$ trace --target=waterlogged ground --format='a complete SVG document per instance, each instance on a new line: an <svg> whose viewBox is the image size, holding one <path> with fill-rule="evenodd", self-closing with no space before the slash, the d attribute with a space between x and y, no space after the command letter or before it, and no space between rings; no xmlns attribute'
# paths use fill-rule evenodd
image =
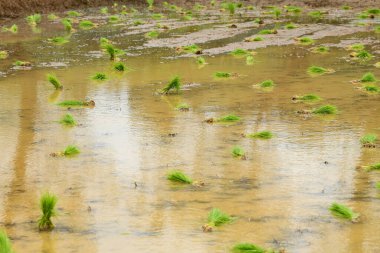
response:
<svg viewBox="0 0 380 253"><path fill-rule="evenodd" d="M380 95L369 95L350 82L370 71L380 78L380 71L372 65L379 60L379 34L374 33L370 26L355 26L354 11L331 11L327 18L317 23L303 17L298 19L303 25L293 30L280 30L289 17L277 21L269 17L261 28L251 21L263 12L243 12L240 18L228 18L228 14L215 11L203 11L191 21L179 21L174 13L162 21L130 16L115 24L107 24L107 17L91 9L83 18L101 24L98 28L83 31L79 29L70 35L70 42L60 46L49 43L47 38L66 35L59 21L50 23L45 18L39 28L42 33L34 33L24 20L11 21L19 24L19 34L1 33L0 50L9 50L9 58L0 61L0 147L2 151L0 162L0 226L9 234L16 252L32 253L95 252L228 252L236 242L250 242L288 252L380 252L379 234L380 220L380 191L374 187L380 180L379 172L366 172L355 167L379 162L380 148L370 149L362 148L359 140L366 133L380 134ZM39 197L46 189L58 195L58 217L54 219L56 227L52 232L39 232L36 223L39 217ZM129 50L121 58L131 70L124 74L115 73L107 56L99 49L99 37L107 37L119 48ZM64 127L56 122L69 110L56 106L56 101L93 99L97 105L93 108L70 109L79 125L72 128ZM234 222L216 229L211 233L203 233L201 226L206 223L208 213L214 206L239 218ZM335 201L348 205L361 214L361 221L355 224L335 218L327 208ZM205 182L205 187L179 186L165 180L169 169L181 169L193 178ZM375 58L365 63L352 62L344 46L362 41ZM200 69L192 55L177 55L174 48L194 43L202 47L208 64ZM305 34L315 38L317 44L331 45L330 54L316 54L309 51L312 46L295 45L293 38ZM324 104L334 104L340 112L334 116L312 116L296 115L297 110L311 109ZM184 86L179 95L161 96L155 93L175 75L180 75ZM269 34L260 47L254 46L256 42L242 42L245 37L253 36L261 29L274 27L276 22L280 23L278 37ZM247 65L245 60L225 53L238 47L256 50L253 65ZM53 158L49 154L63 149L70 144L76 144L82 153L72 158ZM243 119L235 124L206 124L204 119L234 114ZM324 100L312 105L292 102L292 96L315 93ZM335 73L311 78L306 71L311 64L334 69ZM270 130L276 136L270 140L252 140L240 134ZM143 37L158 22L168 25L170 29L162 32L156 40ZM64 85L63 92L55 92L46 79L46 74L54 72ZM252 86L266 79L271 79L277 84L272 91L263 91ZM231 149L236 145L243 147L247 154L247 160L232 158ZM223 80L213 78L215 71L237 72L240 76ZM16 70L11 64L17 60L31 61L31 70ZM105 72L110 79L99 84L89 78L97 72ZM189 113L175 110L176 105L185 102L191 106ZM137 18L149 22L140 26L130 25ZM239 28L227 28L234 23Z"/></svg>

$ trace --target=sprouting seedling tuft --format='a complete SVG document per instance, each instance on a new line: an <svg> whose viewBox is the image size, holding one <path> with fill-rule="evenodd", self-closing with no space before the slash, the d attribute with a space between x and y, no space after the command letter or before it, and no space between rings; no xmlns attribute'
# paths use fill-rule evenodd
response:
<svg viewBox="0 0 380 253"><path fill-rule="evenodd" d="M63 155L66 156L71 156L76 155L80 153L80 151L76 146L72 145L68 145L63 152Z"/></svg>
<svg viewBox="0 0 380 253"><path fill-rule="evenodd" d="M100 13L103 14L108 14L108 7L103 7L100 9Z"/></svg>
<svg viewBox="0 0 380 253"><path fill-rule="evenodd" d="M10 31L8 32L14 33L14 34L18 32L18 26L15 24L14 23L11 27L7 28L8 27L4 27L1 29L5 32Z"/></svg>
<svg viewBox="0 0 380 253"><path fill-rule="evenodd" d="M63 89L63 85L60 82L55 75L51 74L49 74L47 75L47 79L55 88L55 89L59 90Z"/></svg>
<svg viewBox="0 0 380 253"><path fill-rule="evenodd" d="M325 105L323 106L322 106L313 110L312 113L316 114L329 115L336 114L337 112L337 108L335 106L331 105Z"/></svg>
<svg viewBox="0 0 380 253"><path fill-rule="evenodd" d="M318 96L314 94L305 94L307 95L299 96L294 96L292 99L292 100L306 102L315 102L320 100L322 99Z"/></svg>
<svg viewBox="0 0 380 253"><path fill-rule="evenodd" d="M42 212L42 214L39 220L38 221L38 227L40 231L48 231L53 229L54 225L51 219L51 218L56 216L56 206L58 199L54 194L50 194L48 191L41 196L40 201L40 208Z"/></svg>
<svg viewBox="0 0 380 253"><path fill-rule="evenodd" d="M69 114L64 115L60 121L58 122L61 123L62 125L69 126L75 126L76 124L76 122L74 118L71 114L67 113Z"/></svg>
<svg viewBox="0 0 380 253"><path fill-rule="evenodd" d="M360 80L360 82L366 83L377 82L377 80L374 74L370 72L368 72L364 74Z"/></svg>
<svg viewBox="0 0 380 253"><path fill-rule="evenodd" d="M303 37L295 39L300 43L298 44L305 45L309 45L314 44L314 40L312 38L306 37Z"/></svg>
<svg viewBox="0 0 380 253"><path fill-rule="evenodd" d="M147 32L145 35L146 38L157 38L159 35L159 31L155 30L154 30Z"/></svg>
<svg viewBox="0 0 380 253"><path fill-rule="evenodd" d="M364 166L364 167L368 172L376 170L376 171L380 171L380 163L375 163L377 164L373 164L369 166Z"/></svg>
<svg viewBox="0 0 380 253"><path fill-rule="evenodd" d="M157 20L162 19L166 17L161 13L155 13L151 15L152 19L153 19Z"/></svg>
<svg viewBox="0 0 380 253"><path fill-rule="evenodd" d="M68 100L67 101L63 101L56 104L59 106L69 107L76 106L88 106L92 107L95 106L95 102L93 100L87 101Z"/></svg>
<svg viewBox="0 0 380 253"><path fill-rule="evenodd" d="M361 88L365 91L369 93L379 93L380 91L380 87L374 84L368 84L366 85L365 85Z"/></svg>
<svg viewBox="0 0 380 253"><path fill-rule="evenodd" d="M329 209L332 214L337 217L349 220L353 222L357 222L360 216L360 214L355 212L350 208L343 204L340 204L335 202L333 203L332 203Z"/></svg>
<svg viewBox="0 0 380 253"><path fill-rule="evenodd" d="M206 61L204 57L197 57L196 59L196 63L199 65L205 65L206 63Z"/></svg>
<svg viewBox="0 0 380 253"><path fill-rule="evenodd" d="M326 46L317 46L319 47L315 47L311 49L311 52L316 53L325 53L329 52L330 48Z"/></svg>
<svg viewBox="0 0 380 253"><path fill-rule="evenodd" d="M105 44L104 47L109 56L111 61L115 60L116 50L114 46L108 43L109 44Z"/></svg>
<svg viewBox="0 0 380 253"><path fill-rule="evenodd" d="M61 19L63 20L61 21L64 27L67 32L71 32L72 30L72 24L70 20L66 18L65 19Z"/></svg>
<svg viewBox="0 0 380 253"><path fill-rule="evenodd" d="M90 78L94 79L92 80L103 81L108 79L105 73L98 73L100 72L97 73Z"/></svg>
<svg viewBox="0 0 380 253"><path fill-rule="evenodd" d="M245 56L249 54L250 54L250 52L244 49L238 48L234 50L231 52L232 55L237 56Z"/></svg>
<svg viewBox="0 0 380 253"><path fill-rule="evenodd" d="M318 11L312 11L308 13L308 16L312 17L314 19L321 19L323 17L323 13L322 12L317 10Z"/></svg>
<svg viewBox="0 0 380 253"><path fill-rule="evenodd" d="M274 15L277 20L281 15L282 12L281 9L277 8L273 8L271 14L272 12L273 17Z"/></svg>
<svg viewBox="0 0 380 253"><path fill-rule="evenodd" d="M243 41L250 42L257 42L262 41L265 39L263 38L258 36L256 37L247 38Z"/></svg>
<svg viewBox="0 0 380 253"><path fill-rule="evenodd" d="M13 253L11 242L6 232L2 230L0 230L0 253Z"/></svg>
<svg viewBox="0 0 380 253"><path fill-rule="evenodd" d="M261 247L257 245L249 243L239 243L233 246L232 251L234 253L269 253L272 251L268 251Z"/></svg>
<svg viewBox="0 0 380 253"><path fill-rule="evenodd" d="M57 45L62 45L69 42L69 40L67 38L63 37L52 37L54 38L49 38L48 41Z"/></svg>
<svg viewBox="0 0 380 253"><path fill-rule="evenodd" d="M376 188L380 190L380 182L377 182L375 186Z"/></svg>
<svg viewBox="0 0 380 253"><path fill-rule="evenodd" d="M50 14L49 14L47 18L48 18L49 21L54 21L58 19L59 17L53 13L52 13Z"/></svg>
<svg viewBox="0 0 380 253"><path fill-rule="evenodd" d="M259 87L264 88L270 88L274 86L276 84L271 80L266 80L258 84Z"/></svg>
<svg viewBox="0 0 380 253"><path fill-rule="evenodd" d="M188 184L192 184L193 182L193 180L182 172L183 171L175 170L174 171L170 171L167 176L167 179L171 181L181 183Z"/></svg>
<svg viewBox="0 0 380 253"><path fill-rule="evenodd" d="M31 63L27 61L22 61L18 60L13 63L13 64L18 67L31 67L32 64Z"/></svg>
<svg viewBox="0 0 380 253"><path fill-rule="evenodd" d="M197 45L195 44L191 44L193 45L184 46L177 49L177 51L183 51L187 53L201 54L202 52L202 48L201 48Z"/></svg>
<svg viewBox="0 0 380 253"><path fill-rule="evenodd" d="M111 23L115 23L119 22L120 19L119 16L115 15L111 15L113 16L110 16L108 20L110 24Z"/></svg>
<svg viewBox="0 0 380 253"><path fill-rule="evenodd" d="M326 73L332 73L335 71L331 69L322 68L324 67L314 66L312 66L308 68L307 72L311 75L313 76L318 75L322 75Z"/></svg>
<svg viewBox="0 0 380 253"><path fill-rule="evenodd" d="M122 72L126 70L127 68L123 62L116 62L113 66L114 70Z"/></svg>
<svg viewBox="0 0 380 253"><path fill-rule="evenodd" d="M136 26L144 24L144 21L140 20L134 20L133 23L134 26Z"/></svg>
<svg viewBox="0 0 380 253"><path fill-rule="evenodd" d="M276 29L270 29L272 30L266 29L259 31L258 34L263 35L272 34L276 34L278 33Z"/></svg>
<svg viewBox="0 0 380 253"><path fill-rule="evenodd" d="M216 122L226 122L224 123L232 122L236 122L241 120L242 119L238 116L230 114L231 115L227 115L216 119Z"/></svg>
<svg viewBox="0 0 380 253"><path fill-rule="evenodd" d="M1 60L6 59L9 55L9 53L7 51L3 50L1 51L0 52L0 58Z"/></svg>
<svg viewBox="0 0 380 253"><path fill-rule="evenodd" d="M148 8L151 9L153 8L154 0L146 0L148 4Z"/></svg>
<svg viewBox="0 0 380 253"><path fill-rule="evenodd" d="M226 6L230 14L230 15L234 15L236 10L236 4L232 2L228 2Z"/></svg>
<svg viewBox="0 0 380 253"><path fill-rule="evenodd" d="M251 138L260 139L271 139L273 137L273 133L269 131L263 131L259 132L250 134L247 134L247 137Z"/></svg>
<svg viewBox="0 0 380 253"><path fill-rule="evenodd" d="M177 105L176 106L175 108L180 111L188 111L190 110L190 106L186 103L181 103Z"/></svg>
<svg viewBox="0 0 380 253"><path fill-rule="evenodd" d="M370 144L375 144L378 139L377 135L375 134L367 134L363 136L360 140L361 144L365 145Z"/></svg>
<svg viewBox="0 0 380 253"><path fill-rule="evenodd" d="M207 219L208 223L202 226L204 232L210 232L212 231L214 227L222 226L222 225L230 223L236 219L227 214L223 212L219 209L217 208L213 208L210 212Z"/></svg>
<svg viewBox="0 0 380 253"><path fill-rule="evenodd" d="M241 158L245 158L245 152L242 148L238 146L234 146L231 152L233 156L234 157Z"/></svg>
<svg viewBox="0 0 380 253"><path fill-rule="evenodd" d="M216 72L214 75L214 77L219 78L228 78L232 76L232 73L226 72Z"/></svg>
<svg viewBox="0 0 380 253"><path fill-rule="evenodd" d="M351 45L346 48L347 50L356 51L361 51L365 49L365 46L363 44L357 43L352 45Z"/></svg>
<svg viewBox="0 0 380 253"><path fill-rule="evenodd" d="M247 55L246 58L246 64L249 65L253 65L255 61L253 56L251 55Z"/></svg>
<svg viewBox="0 0 380 253"><path fill-rule="evenodd" d="M173 78L161 91L162 94L168 94L170 91L175 90L176 93L178 93L181 87L181 83L180 78L181 77L177 76Z"/></svg>
<svg viewBox="0 0 380 253"><path fill-rule="evenodd" d="M69 11L65 14L67 14L67 16L72 17L77 17L81 16L81 13L80 13L76 11Z"/></svg>
<svg viewBox="0 0 380 253"><path fill-rule="evenodd" d="M295 14L296 15L300 14L302 12L302 8L297 6L285 6L285 8L286 12Z"/></svg>
<svg viewBox="0 0 380 253"><path fill-rule="evenodd" d="M79 23L79 27L84 30L87 30L92 28L96 25L91 21L88 20L84 20Z"/></svg>
<svg viewBox="0 0 380 253"><path fill-rule="evenodd" d="M352 9L352 7L347 5L344 5L340 8L343 10L348 10Z"/></svg>
<svg viewBox="0 0 380 253"><path fill-rule="evenodd" d="M285 27L285 28L289 30L297 28L298 26L292 23L288 23L290 24L286 24Z"/></svg>
<svg viewBox="0 0 380 253"><path fill-rule="evenodd" d="M35 26L41 22L41 14L32 14L34 15L27 16L26 19L29 25L34 26Z"/></svg>
<svg viewBox="0 0 380 253"><path fill-rule="evenodd" d="M356 60L365 61L371 60L373 57L374 56L365 50L359 50L361 51L356 51L351 53L350 56L351 57Z"/></svg>

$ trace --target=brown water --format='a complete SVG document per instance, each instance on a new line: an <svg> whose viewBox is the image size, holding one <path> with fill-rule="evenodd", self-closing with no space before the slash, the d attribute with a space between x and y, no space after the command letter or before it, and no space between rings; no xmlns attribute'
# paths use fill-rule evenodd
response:
<svg viewBox="0 0 380 253"><path fill-rule="evenodd" d="M359 140L366 133L380 134L380 95L367 95L348 82L371 70L380 78L380 71L371 65L376 61L361 65L346 62L347 51L335 47L326 55L312 54L302 46L272 47L257 50L253 66L246 65L245 60L228 55L205 57L208 65L200 69L192 58L172 58L174 50L138 48L145 40L142 34L118 38L123 48L130 49L130 54L143 54L126 57L125 63L134 70L122 75L112 72L112 65L99 50L97 39L102 36L114 38L125 26L107 26L73 34L70 43L56 47L43 41L59 32L44 22L41 35L20 30L19 35L1 34L2 50L11 48L12 52L9 58L1 62L1 71L7 75L0 79L0 147L2 151L0 162L0 226L6 230L12 240L16 252L33 253L92 252L228 252L235 243L245 241L273 248L284 248L289 252L380 252L379 234L380 220L380 193L374 186L380 179L380 173L357 170L356 166L379 162L380 149L362 149ZM53 220L57 227L51 232L38 232L36 222L39 216L39 197L46 189L59 196L58 208L59 216ZM53 104L58 101L87 98L96 101L96 108L78 108L70 111L80 125L73 128L62 127L57 121L68 111ZM212 233L203 233L201 227L206 221L208 212L215 206L239 218L234 223L218 228ZM337 219L329 214L328 207L334 201L346 204L362 214L361 223L354 224ZM166 180L166 173L172 168L184 170L190 177L206 182L204 187L180 187ZM296 110L312 108L324 104L335 104L340 112L334 117L304 117L296 114ZM180 95L160 96L154 93L175 75L181 75L185 87ZM203 123L206 118L223 116L232 113L242 117L241 123L226 125ZM74 158L52 158L49 153L61 150L69 144L76 144L82 153ZM315 92L324 100L314 105L292 103L291 96ZM268 129L276 135L272 140L253 140L241 137L241 133L255 132ZM305 71L311 64L335 69L336 73L312 78ZM53 71L65 86L63 92L54 92L44 76ZM10 64L18 59L33 61L34 67L31 71L10 70ZM264 92L251 86L266 79L273 79L277 85L272 92ZM239 144L247 153L248 160L239 160L231 157L231 148ZM216 81L212 74L217 71L238 72L240 77ZM111 79L101 84L93 81L88 77L99 71L107 73ZM173 108L182 101L192 106L190 112L179 112ZM378 35L363 33L347 37L378 39ZM50 68L58 62L65 62L68 67ZM339 42L340 38L328 38L321 42ZM173 36L192 31L186 30L173 31ZM226 41L213 42L218 47Z"/></svg>

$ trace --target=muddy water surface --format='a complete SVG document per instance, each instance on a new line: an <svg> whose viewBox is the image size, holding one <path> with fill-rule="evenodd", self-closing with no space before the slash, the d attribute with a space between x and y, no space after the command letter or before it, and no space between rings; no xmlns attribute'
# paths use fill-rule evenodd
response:
<svg viewBox="0 0 380 253"><path fill-rule="evenodd" d="M60 252L228 252L234 243L246 241L273 248L284 248L289 252L379 252L380 194L373 185L380 180L380 173L357 170L356 166L379 162L380 149L362 149L359 140L366 133L380 134L379 95L367 95L348 81L360 78L368 70L380 77L380 71L373 66L374 60L367 64L347 62L348 52L341 48L332 48L329 54L313 54L305 46L291 45L256 49L254 65L246 65L245 59L222 54L204 57L209 64L200 69L192 57L177 57L172 48L146 48L145 30L127 37L117 37L119 33L137 29L126 25L108 25L93 30L79 31L71 35L71 42L61 46L52 45L45 41L49 37L60 35L62 31L47 23L42 25L42 34L33 34L26 28L17 35L3 34L1 49L11 50L10 57L0 63L3 76L0 80L0 147L2 151L0 162L0 226L6 230L12 240L16 252ZM39 197L46 189L59 195L58 216L54 221L57 227L50 233L38 233L36 222L39 216ZM99 50L98 41L99 37L108 37L124 49L129 49L125 62L132 70L124 74L115 73L107 57ZM56 122L69 110L55 105L59 100L78 100L93 99L96 103L95 108L74 108L70 110L79 125L72 128L63 127ZM214 206L238 218L234 223L218 228L212 233L203 233L200 228L206 221L208 213ZM361 223L353 224L332 217L327 208L333 201L344 203L363 215ZM205 181L205 187L178 186L165 180L169 169L181 169L194 179ZM332 117L307 117L296 115L297 110L314 108L324 104L335 104L340 112ZM185 86L179 95L161 96L155 92L175 75L180 75ZM368 32L320 39L319 44L328 43L336 44L345 39L370 39L378 42L379 36ZM181 28L161 34L161 38L175 38L210 28L211 23L197 26L190 22L191 29ZM61 150L69 144L76 144L82 153L74 158L52 158L49 153ZM236 124L205 124L205 118L222 116L233 113L243 118ZM292 96L315 93L324 100L313 105L291 102ZM311 78L306 71L311 64L335 69L336 73ZM251 140L240 135L263 130L272 131L276 136L270 140ZM62 92L54 92L44 75L54 71L65 87ZM27 60L33 63L32 70L13 70L10 64L16 60ZM270 78L277 84L271 92L257 89L252 85ZM237 144L247 151L247 161L231 157L231 148ZM212 77L215 71L237 72L240 76L223 80ZM97 72L106 72L110 79L99 84L89 78ZM203 45L211 49L242 41L221 40ZM175 111L175 105L185 102L192 106L189 112ZM217 21L215 27L227 23Z"/></svg>

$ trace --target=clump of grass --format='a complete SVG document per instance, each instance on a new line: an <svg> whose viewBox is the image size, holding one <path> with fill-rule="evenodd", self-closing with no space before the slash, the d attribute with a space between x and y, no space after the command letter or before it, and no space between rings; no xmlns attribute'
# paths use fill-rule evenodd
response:
<svg viewBox="0 0 380 253"><path fill-rule="evenodd" d="M380 182L377 182L375 186L376 188L380 190Z"/></svg>
<svg viewBox="0 0 380 253"><path fill-rule="evenodd" d="M253 65L254 63L254 57L251 55L247 55L246 58L246 64L249 65Z"/></svg>
<svg viewBox="0 0 380 253"><path fill-rule="evenodd" d="M63 155L66 156L71 156L76 155L80 153L80 151L77 147L73 145L68 145L70 146L67 146L63 152Z"/></svg>
<svg viewBox="0 0 380 253"><path fill-rule="evenodd" d="M230 15L234 15L236 10L236 6L237 7L235 3L231 2L228 2L226 6L230 14Z"/></svg>
<svg viewBox="0 0 380 253"><path fill-rule="evenodd" d="M327 73L331 73L334 71L331 69L327 69L322 67L316 66L312 66L308 68L307 72L311 75L321 75Z"/></svg>
<svg viewBox="0 0 380 253"><path fill-rule="evenodd" d="M181 87L181 83L180 78L181 77L177 76L173 78L161 91L162 94L167 94L173 90L175 90L176 93L178 93Z"/></svg>
<svg viewBox="0 0 380 253"><path fill-rule="evenodd" d="M246 136L250 138L263 139L271 139L273 137L273 133L269 131L262 131L260 132L249 134Z"/></svg>
<svg viewBox="0 0 380 253"><path fill-rule="evenodd" d="M369 165L371 166L366 166L366 169L367 171L380 170L380 163L376 163L378 164Z"/></svg>
<svg viewBox="0 0 380 253"><path fill-rule="evenodd" d="M81 16L81 13L80 13L76 11L69 11L65 13L68 15L66 16L73 17L77 17Z"/></svg>
<svg viewBox="0 0 380 253"><path fill-rule="evenodd" d="M258 34L262 35L273 34L277 34L277 30L275 29L266 29L259 31Z"/></svg>
<svg viewBox="0 0 380 253"><path fill-rule="evenodd" d="M74 118L71 114L67 113L69 114L64 115L60 121L58 122L66 126L75 126L76 124L76 122Z"/></svg>
<svg viewBox="0 0 380 253"><path fill-rule="evenodd" d="M166 17L162 14L160 13L155 13L151 15L152 18L156 20L162 19Z"/></svg>
<svg viewBox="0 0 380 253"><path fill-rule="evenodd" d="M314 94L308 94L301 96L297 96L293 97L293 100L308 102L313 102L321 100L322 99L318 96Z"/></svg>
<svg viewBox="0 0 380 253"><path fill-rule="evenodd" d="M119 16L115 15L113 15L109 17L108 20L109 23L115 23L119 22L120 19Z"/></svg>
<svg viewBox="0 0 380 253"><path fill-rule="evenodd" d="M7 58L9 55L7 51L3 50L1 51L0 52L0 59L2 59L2 60Z"/></svg>
<svg viewBox="0 0 380 253"><path fill-rule="evenodd" d="M379 93L380 91L380 87L374 84L369 84L365 85L361 88L364 88L362 89L370 93Z"/></svg>
<svg viewBox="0 0 380 253"><path fill-rule="evenodd" d="M215 74L214 72L214 77L219 78L228 78L232 76L232 73L228 72L216 72Z"/></svg>
<svg viewBox="0 0 380 253"><path fill-rule="evenodd" d="M1 230L0 231L0 253L13 253L12 246L10 241L5 231Z"/></svg>
<svg viewBox="0 0 380 253"><path fill-rule="evenodd" d="M134 20L133 23L134 26L136 26L144 24L145 22L141 20Z"/></svg>
<svg viewBox="0 0 380 253"><path fill-rule="evenodd" d="M275 85L273 81L271 80L266 80L258 84L260 86L258 87L265 88L270 88L274 86Z"/></svg>
<svg viewBox="0 0 380 253"><path fill-rule="evenodd" d="M256 42L265 40L261 37L257 36L258 37L251 38L250 42L251 41Z"/></svg>
<svg viewBox="0 0 380 253"><path fill-rule="evenodd" d="M111 44L108 43L104 45L104 47L109 56L111 61L115 60L116 50L116 48Z"/></svg>
<svg viewBox="0 0 380 253"><path fill-rule="evenodd" d="M92 80L103 81L108 79L105 73L97 73L90 78L94 79Z"/></svg>
<svg viewBox="0 0 380 253"><path fill-rule="evenodd" d="M61 21L64 27L67 32L71 32L73 28L72 29L72 24L70 20L66 18L65 19L61 19L63 20Z"/></svg>
<svg viewBox="0 0 380 253"><path fill-rule="evenodd" d="M4 26L3 31L8 31L15 34L16 33L18 32L18 26L15 24L12 25L12 26L8 28L5 27Z"/></svg>
<svg viewBox="0 0 380 253"><path fill-rule="evenodd" d="M108 14L108 7L103 7L100 9L100 13L103 14Z"/></svg>
<svg viewBox="0 0 380 253"><path fill-rule="evenodd" d="M271 12L271 13L277 20L281 15L282 13L281 9L277 8L273 8Z"/></svg>
<svg viewBox="0 0 380 253"><path fill-rule="evenodd" d="M263 248L257 245L249 243L238 243L232 248L232 252L235 253L264 253L269 252Z"/></svg>
<svg viewBox="0 0 380 253"><path fill-rule="evenodd" d="M26 17L26 19L29 25L35 26L40 23L42 18L41 19L41 14L33 14L31 15Z"/></svg>
<svg viewBox="0 0 380 253"><path fill-rule="evenodd" d="M234 115L230 114L232 115L227 115L216 119L217 122L236 122L241 120L242 119L238 116Z"/></svg>
<svg viewBox="0 0 380 253"><path fill-rule="evenodd" d="M234 50L231 52L232 55L237 56L244 56L248 54L250 54L250 52L244 49L238 48Z"/></svg>
<svg viewBox="0 0 380 253"><path fill-rule="evenodd" d="M290 13L292 13L297 15L302 12L302 8L297 6L285 6L285 10Z"/></svg>
<svg viewBox="0 0 380 253"><path fill-rule="evenodd" d="M374 15L380 15L380 9L374 8L372 8L365 11L368 13Z"/></svg>
<svg viewBox="0 0 380 253"><path fill-rule="evenodd" d="M197 54L198 52L198 54L202 52L202 47L201 49L198 45L194 44L191 44L193 45L184 46L179 48L179 51L183 51L189 53L193 53Z"/></svg>
<svg viewBox="0 0 380 253"><path fill-rule="evenodd" d="M341 204L334 202L334 204L333 202L329 208L329 209L332 214L337 217L349 220L353 222L357 222L359 218L360 214L355 212L350 208L343 204Z"/></svg>
<svg viewBox="0 0 380 253"><path fill-rule="evenodd" d="M23 61L17 60L15 63L14 61L14 65L18 67L30 67L31 65L31 63L27 61Z"/></svg>
<svg viewBox="0 0 380 253"><path fill-rule="evenodd" d="M159 31L155 30L154 30L147 32L145 35L145 37L150 38L157 38L159 35Z"/></svg>
<svg viewBox="0 0 380 253"><path fill-rule="evenodd" d="M356 58L357 59L365 61L366 60L371 60L373 57L373 55L369 53L369 52L365 50L360 50L362 51L355 52L351 54L351 56Z"/></svg>
<svg viewBox="0 0 380 253"><path fill-rule="evenodd" d="M192 184L193 182L193 180L182 172L183 171L175 170L174 171L170 171L167 176L167 179L171 181L181 183L188 184Z"/></svg>
<svg viewBox="0 0 380 253"><path fill-rule="evenodd" d="M375 26L374 29L375 34L376 33L380 33L380 26Z"/></svg>
<svg viewBox="0 0 380 253"><path fill-rule="evenodd" d="M177 110L182 111L188 111L190 110L190 106L186 103L181 103L177 105L176 108Z"/></svg>
<svg viewBox="0 0 380 253"><path fill-rule="evenodd" d="M321 11L315 10L317 11L312 11L308 13L308 16L312 17L314 19L321 19L323 17L323 13Z"/></svg>
<svg viewBox="0 0 380 253"><path fill-rule="evenodd" d="M373 65L377 68L380 68L380 62L378 62Z"/></svg>
<svg viewBox="0 0 380 253"><path fill-rule="evenodd" d="M374 74L370 72L368 72L364 74L360 80L360 82L365 83L377 82L377 80Z"/></svg>
<svg viewBox="0 0 380 253"><path fill-rule="evenodd" d="M113 66L113 68L117 71L123 72L124 71L127 69L124 63L120 62L116 62Z"/></svg>
<svg viewBox="0 0 380 253"><path fill-rule="evenodd" d="M67 38L63 37L52 37L54 38L49 38L48 41L55 44L60 45L62 45L69 42L69 40Z"/></svg>
<svg viewBox="0 0 380 253"><path fill-rule="evenodd" d="M365 145L368 144L375 144L378 139L377 135L375 134L367 134L363 136L360 140L361 144Z"/></svg>
<svg viewBox="0 0 380 253"><path fill-rule="evenodd" d="M357 51L361 51L365 49L365 46L363 44L357 43L352 45L351 45L347 47L347 50Z"/></svg>
<svg viewBox="0 0 380 253"><path fill-rule="evenodd" d="M329 115L336 114L337 112L337 108L335 106L331 105L325 105L323 106L322 106L313 110L312 113L317 114Z"/></svg>
<svg viewBox="0 0 380 253"><path fill-rule="evenodd" d="M47 16L47 17L49 21L54 21L58 19L59 17L56 15L52 13Z"/></svg>
<svg viewBox="0 0 380 253"><path fill-rule="evenodd" d="M92 21L86 20L84 20L79 23L79 27L84 30L90 29L94 27L95 25Z"/></svg>
<svg viewBox="0 0 380 253"><path fill-rule="evenodd" d="M55 88L55 89L59 90L63 89L63 86L55 75L51 74L49 74L47 75L47 79Z"/></svg>
<svg viewBox="0 0 380 253"><path fill-rule="evenodd" d="M311 52L316 53L325 53L329 52L330 48L326 46L317 46L319 47L315 47L311 49Z"/></svg>
<svg viewBox="0 0 380 253"><path fill-rule="evenodd" d="M294 29L298 27L298 26L292 23L288 23L290 24L286 24L285 27L285 28L291 30L289 29Z"/></svg>
<svg viewBox="0 0 380 253"><path fill-rule="evenodd" d="M206 63L206 59L205 61L204 57L196 57L196 63L199 65L205 65Z"/></svg>
<svg viewBox="0 0 380 253"><path fill-rule="evenodd" d="M151 9L153 8L154 0L146 0L147 4L148 4L148 8Z"/></svg>
<svg viewBox="0 0 380 253"><path fill-rule="evenodd" d="M303 37L295 39L300 43L298 44L305 45L309 45L314 44L315 41L311 38L307 37Z"/></svg>
<svg viewBox="0 0 380 253"><path fill-rule="evenodd" d="M233 148L231 152L234 158L235 157L241 158L245 157L245 152L241 147L237 146L233 147Z"/></svg>
<svg viewBox="0 0 380 253"><path fill-rule="evenodd" d="M40 201L40 208L42 212L42 214L39 220L38 221L38 226L39 230L43 231L48 230L52 230L54 227L54 225L51 219L51 218L56 216L56 206L58 199L55 195L48 192L46 192L41 196Z"/></svg>
<svg viewBox="0 0 380 253"><path fill-rule="evenodd" d="M67 107L76 106L95 106L95 102L93 100L87 101L70 100L66 100L68 101L63 101L56 104L59 106L63 106Z"/></svg>
<svg viewBox="0 0 380 253"><path fill-rule="evenodd" d="M223 212L219 209L217 208L213 208L210 212L207 219L208 223L202 226L203 230L206 232L211 232L214 227L222 226L222 225L230 223L234 220L234 218L227 214Z"/></svg>

